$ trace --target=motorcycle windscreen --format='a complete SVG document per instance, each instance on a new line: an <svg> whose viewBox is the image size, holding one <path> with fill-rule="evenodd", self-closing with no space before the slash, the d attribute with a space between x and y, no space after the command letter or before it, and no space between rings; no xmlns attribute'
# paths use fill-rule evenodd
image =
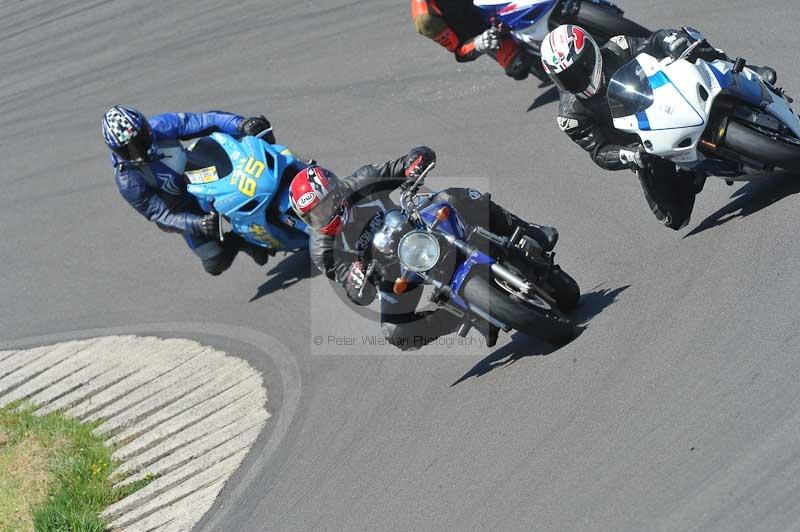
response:
<svg viewBox="0 0 800 532"><path fill-rule="evenodd" d="M200 184L213 182L219 180L219 176L215 166L208 167L195 170L191 170L184 172L190 184Z"/></svg>
<svg viewBox="0 0 800 532"><path fill-rule="evenodd" d="M648 77L638 61L634 59L621 68L614 74L609 82L607 93L607 98L613 119L631 116L644 111L653 105L654 99L653 90Z"/></svg>
<svg viewBox="0 0 800 532"><path fill-rule="evenodd" d="M196 172L213 168L217 179L227 177L233 170L233 165L226 151L215 141L209 137L205 137L198 140L188 151L188 156L187 175L191 172ZM206 172L198 175L199 182L207 182L215 180L210 178L210 172Z"/></svg>

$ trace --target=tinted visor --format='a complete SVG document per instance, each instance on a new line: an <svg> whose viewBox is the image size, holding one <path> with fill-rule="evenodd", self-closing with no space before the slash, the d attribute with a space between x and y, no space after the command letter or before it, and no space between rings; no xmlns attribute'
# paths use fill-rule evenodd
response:
<svg viewBox="0 0 800 532"><path fill-rule="evenodd" d="M124 145L113 150L115 154L125 161L136 162L147 161L150 157L149 153L153 144L153 136L151 128L147 122L143 121L141 130L128 142Z"/></svg>
<svg viewBox="0 0 800 532"><path fill-rule="evenodd" d="M584 51L573 64L561 73L551 74L551 77L556 85L563 90L572 93L582 93L588 88L592 81L596 62L596 48L587 41Z"/></svg>
<svg viewBox="0 0 800 532"><path fill-rule="evenodd" d="M337 184L335 186L323 200L309 212L302 216L304 222L315 229L319 229L329 224L336 215L343 215L345 208L345 189ZM330 181L330 185L333 186L334 181Z"/></svg>

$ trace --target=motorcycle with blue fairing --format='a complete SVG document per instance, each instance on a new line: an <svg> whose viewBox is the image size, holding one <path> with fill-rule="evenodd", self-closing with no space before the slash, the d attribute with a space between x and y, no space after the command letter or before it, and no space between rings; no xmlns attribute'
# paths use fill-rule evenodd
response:
<svg viewBox="0 0 800 532"><path fill-rule="evenodd" d="M636 37L648 37L652 32L639 24L626 18L622 9L607 0L524 0L520 1L498 0L474 0L474 5L482 11L486 22L496 27L505 35L510 35L523 49L539 59L541 55L541 42L551 30L563 24L571 24L579 26L588 31L601 46L611 38L620 35ZM544 81L549 81L537 61L530 73Z"/></svg>
<svg viewBox="0 0 800 532"><path fill-rule="evenodd" d="M437 199L434 193L420 191L424 178L431 166L413 184L405 185L400 198L400 209L391 210L386 214L383 227L373 236L371 259L367 266L366 277L380 288L382 298L402 294L422 285L432 287L429 301L461 319L458 334L464 338L473 327L486 337L488 347L495 345L499 331L516 330L561 346L570 341L576 335L576 325L563 313L577 306L580 295L578 283L554 262L555 252L546 252L518 227L510 237L498 235L481 226L467 226L454 205Z"/></svg>
<svg viewBox="0 0 800 532"><path fill-rule="evenodd" d="M187 151L187 161L185 175L189 183L186 188L196 199L201 208L208 213L218 213L220 220L220 239L224 240L227 231L238 234L248 243L265 248L273 255L278 251L299 251L307 248L310 228L294 214L289 201L289 186L294 175L307 164L284 146L271 144L258 137L247 136L239 140L223 133L214 133L196 141Z"/></svg>

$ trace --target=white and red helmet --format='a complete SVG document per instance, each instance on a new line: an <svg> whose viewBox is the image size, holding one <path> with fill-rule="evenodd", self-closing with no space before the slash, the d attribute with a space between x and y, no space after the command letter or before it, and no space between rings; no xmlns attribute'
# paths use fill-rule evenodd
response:
<svg viewBox="0 0 800 532"><path fill-rule="evenodd" d="M295 212L307 225L328 236L335 236L340 233L347 219L346 191L339 179L331 172L319 166L310 166L299 172L293 179L290 186L290 202Z"/></svg>
<svg viewBox="0 0 800 532"><path fill-rule="evenodd" d="M599 92L603 82L603 65L601 51L595 40L583 28L573 25L561 25L548 34L543 41L541 47L541 59L545 70L558 88L584 98L590 98Z"/></svg>

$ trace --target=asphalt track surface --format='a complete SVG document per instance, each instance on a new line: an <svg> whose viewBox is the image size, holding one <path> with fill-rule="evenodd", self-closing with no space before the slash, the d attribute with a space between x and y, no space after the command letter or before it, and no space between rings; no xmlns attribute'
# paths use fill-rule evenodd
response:
<svg viewBox="0 0 800 532"><path fill-rule="evenodd" d="M489 59L463 66L412 30L406 1L192 1L154 2L28 0L0 4L0 158L2 162L0 206L0 338L6 346L88 336L104 330L192 337L243 355L266 374L274 418L199 530L665 530L800 530L800 415L798 199L799 182L789 176L735 187L711 180L699 200L690 228L676 234L660 226L650 214L632 173L602 173L556 129L553 102L526 112L541 88L507 79ZM222 108L246 114L265 112L274 120L279 140L343 175L365 162L389 159L420 143L439 151L438 176L475 176L499 203L533 220L560 228L559 262L579 280L586 294L578 315L587 327L577 340L560 350L520 337L503 337L500 348L432 346L413 356L363 344L361 335L379 335L377 324L344 308L302 255L274 261L261 271L243 257L221 278L210 279L178 237L159 232L125 204L116 190L99 132L100 114L112 103L125 103L149 112ZM799 91L795 2L626 0L628 15L652 28L691 23L732 54L775 65L789 91ZM327 344L327 334L356 339L353 349Z"/></svg>

